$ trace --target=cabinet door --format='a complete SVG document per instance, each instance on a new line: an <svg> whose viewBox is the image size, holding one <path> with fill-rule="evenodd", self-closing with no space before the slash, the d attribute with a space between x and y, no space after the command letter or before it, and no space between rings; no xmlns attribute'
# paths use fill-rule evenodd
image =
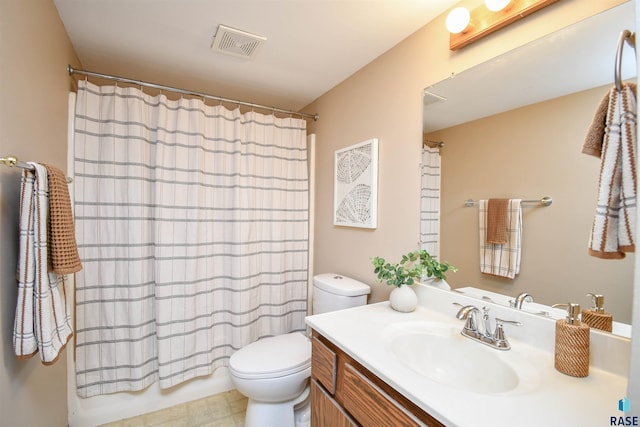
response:
<svg viewBox="0 0 640 427"><path fill-rule="evenodd" d="M349 416L332 398L315 379L311 379L311 427L355 427L358 425L353 422Z"/></svg>
<svg viewBox="0 0 640 427"><path fill-rule="evenodd" d="M337 354L320 340L316 336L312 336L312 377L316 379L333 395L336 390L337 366Z"/></svg>
<svg viewBox="0 0 640 427"><path fill-rule="evenodd" d="M344 408L364 427L383 426L425 426L426 424L422 422L404 408L396 403L387 393L371 381L350 364L346 363L344 366L344 378L343 401Z"/></svg>

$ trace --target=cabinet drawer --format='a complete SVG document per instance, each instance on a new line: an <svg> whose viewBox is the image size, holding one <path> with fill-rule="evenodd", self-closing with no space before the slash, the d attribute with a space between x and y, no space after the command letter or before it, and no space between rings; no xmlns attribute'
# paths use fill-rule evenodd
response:
<svg viewBox="0 0 640 427"><path fill-rule="evenodd" d="M344 369L343 406L355 419L359 423L364 427L371 426L427 426L404 408L396 403L387 393L362 374L350 364L346 362Z"/></svg>
<svg viewBox="0 0 640 427"><path fill-rule="evenodd" d="M337 354L314 335L312 338L312 377L318 380L331 394L335 394L336 389L337 369Z"/></svg>
<svg viewBox="0 0 640 427"><path fill-rule="evenodd" d="M357 426L349 416L332 398L315 379L311 379L311 400L312 404L311 411L311 427L355 427Z"/></svg>

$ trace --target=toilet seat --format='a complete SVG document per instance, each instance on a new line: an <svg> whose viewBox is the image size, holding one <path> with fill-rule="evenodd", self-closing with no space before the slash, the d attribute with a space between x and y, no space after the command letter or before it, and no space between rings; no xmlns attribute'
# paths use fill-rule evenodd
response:
<svg viewBox="0 0 640 427"><path fill-rule="evenodd" d="M262 339L246 346L232 355L229 361L229 368L232 374L239 378L250 379L269 379L294 374L309 368L311 364L311 342L300 332L286 334Z"/></svg>

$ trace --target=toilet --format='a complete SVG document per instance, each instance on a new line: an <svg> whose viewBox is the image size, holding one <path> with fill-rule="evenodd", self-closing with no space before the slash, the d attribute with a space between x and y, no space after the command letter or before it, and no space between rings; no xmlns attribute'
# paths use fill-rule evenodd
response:
<svg viewBox="0 0 640 427"><path fill-rule="evenodd" d="M311 373L311 343L305 335L299 332L295 332L262 339L247 345L232 355L229 361L229 371L231 379L237 390L248 398L245 420L245 427L306 427L310 426L309 381ZM312 313L317 314L364 305L370 292L370 286L356 280L332 273L313 276Z"/></svg>

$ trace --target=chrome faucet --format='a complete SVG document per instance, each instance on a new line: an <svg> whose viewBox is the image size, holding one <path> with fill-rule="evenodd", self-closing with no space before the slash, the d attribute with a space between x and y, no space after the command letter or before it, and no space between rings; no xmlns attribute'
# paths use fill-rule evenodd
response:
<svg viewBox="0 0 640 427"><path fill-rule="evenodd" d="M460 320L466 320L465 324L463 328L463 333L468 332L476 335L479 331L478 330L477 316L481 311L475 306L468 305L463 307L457 312L456 318Z"/></svg>
<svg viewBox="0 0 640 427"><path fill-rule="evenodd" d="M481 312L477 307L470 305L461 307L455 317L460 320L466 320L465 324L461 332L462 335L497 349L502 350L509 350L511 347L505 335L503 327L504 324L511 324L517 326L522 326L520 322L495 318L496 324L494 332L491 329L489 315L488 316L489 309L483 306L482 317L483 331L480 331L478 324L478 316Z"/></svg>
<svg viewBox="0 0 640 427"><path fill-rule="evenodd" d="M524 302L528 302L530 303L534 301L533 296L525 292L521 292L516 298L515 301L511 300L510 301L510 306L519 310L521 310Z"/></svg>

